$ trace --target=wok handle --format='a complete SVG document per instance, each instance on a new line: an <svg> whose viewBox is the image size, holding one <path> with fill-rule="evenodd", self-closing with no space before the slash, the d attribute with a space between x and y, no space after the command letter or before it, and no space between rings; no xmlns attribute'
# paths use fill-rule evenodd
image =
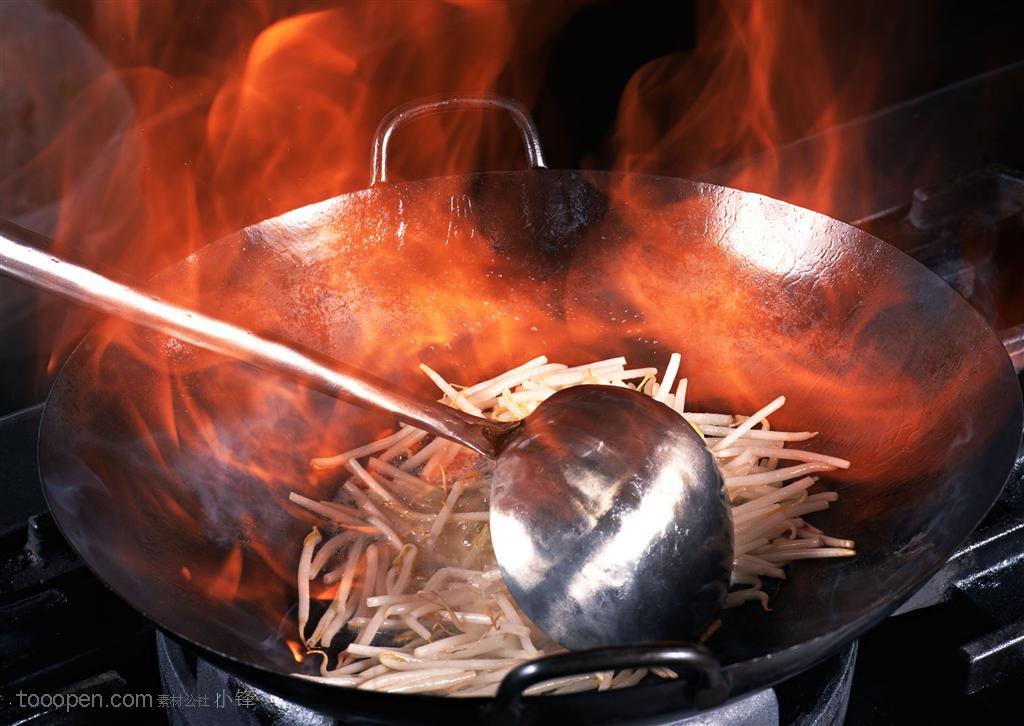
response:
<svg viewBox="0 0 1024 726"><path fill-rule="evenodd" d="M160 299L112 280L30 246L41 241L39 236L0 218L0 273L105 313L161 332L191 344L285 376L302 384L346 401L390 414L402 421L492 457L503 434L516 425L475 417L437 402L420 400L395 390L386 383L344 366L318 352L302 349L289 342L280 342Z"/></svg>
<svg viewBox="0 0 1024 726"><path fill-rule="evenodd" d="M730 687L718 661L708 649L696 644L656 642L642 645L611 647L559 654L531 661L515 668L505 676L490 707L493 714L517 720L523 705L524 692L531 686L552 679L597 672L639 668L667 667L672 669L687 681L693 704L699 708L708 708L723 703L730 691Z"/></svg>
<svg viewBox="0 0 1024 726"><path fill-rule="evenodd" d="M1002 330L998 333L1009 355L1015 371L1019 374L1024 370L1024 323L1016 326Z"/></svg>
<svg viewBox="0 0 1024 726"><path fill-rule="evenodd" d="M509 113L520 132L528 160L531 168L546 168L537 127L525 106L515 100L496 95L474 96L452 96L442 95L415 100L395 108L382 119L375 132L373 143L371 186L388 181L388 145L395 130L402 125L415 119L430 115L468 109L494 110Z"/></svg>

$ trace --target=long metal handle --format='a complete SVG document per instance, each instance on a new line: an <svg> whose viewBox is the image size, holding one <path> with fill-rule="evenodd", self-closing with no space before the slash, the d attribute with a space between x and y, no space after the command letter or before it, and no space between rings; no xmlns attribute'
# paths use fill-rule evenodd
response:
<svg viewBox="0 0 1024 726"><path fill-rule="evenodd" d="M429 115L466 109L498 110L509 113L519 129L531 168L546 168L537 128L527 109L517 101L499 96L437 96L409 102L395 109L383 118L376 130L373 143L371 186L388 180L388 145L395 130L400 126L417 118Z"/></svg>
<svg viewBox="0 0 1024 726"><path fill-rule="evenodd" d="M999 333L1001 340L1009 355L1015 371L1019 374L1024 370L1024 323L1001 331Z"/></svg>
<svg viewBox="0 0 1024 726"><path fill-rule="evenodd" d="M9 276L111 315L154 329L192 344L291 378L308 386L344 400L391 414L400 420L462 444L488 456L494 456L494 440L509 426L466 414L439 403L422 401L398 392L356 371L349 370L325 356L266 338L230 324L161 300L25 244L23 240L39 240L38 236L9 222L0 219L0 272Z"/></svg>

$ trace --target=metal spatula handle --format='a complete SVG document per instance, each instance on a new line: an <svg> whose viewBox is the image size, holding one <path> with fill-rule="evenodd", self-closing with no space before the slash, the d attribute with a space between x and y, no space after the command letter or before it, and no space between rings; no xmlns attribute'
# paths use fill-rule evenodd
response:
<svg viewBox="0 0 1024 726"><path fill-rule="evenodd" d="M153 329L195 345L285 376L340 399L391 414L402 421L461 444L488 456L494 456L494 440L509 426L466 414L439 403L419 400L392 389L317 353L279 342L142 292L30 246L25 241L39 237L9 222L0 219L0 271L4 274L107 314Z"/></svg>

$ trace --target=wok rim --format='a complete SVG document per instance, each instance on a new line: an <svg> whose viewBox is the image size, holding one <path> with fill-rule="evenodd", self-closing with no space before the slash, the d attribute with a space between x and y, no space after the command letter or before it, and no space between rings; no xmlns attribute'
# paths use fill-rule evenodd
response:
<svg viewBox="0 0 1024 726"><path fill-rule="evenodd" d="M331 685L270 669L219 651L163 625L160 620L124 597L110 585L67 535L51 504L43 453L48 423L56 415L55 391L58 383L79 358L86 355L83 349L101 322L97 321L86 333L62 363L47 393L37 432L37 463L42 491L50 514L71 549L105 587L162 631L218 666L257 680L260 687L289 699L295 697L274 683L282 681L322 691L325 698L331 693L365 696L367 701L386 697L390 700L400 697L410 708L416 704L447 704L455 709L460 703L484 713L495 698L482 696L454 698L442 695L365 692L349 686ZM209 248L266 222L301 209L368 194L381 187L399 187L445 180L452 182L486 177L546 174L596 176L608 179L644 180L652 184L683 183L705 190L740 194L747 198L759 198L854 229L858 237L896 254L918 272L949 289L973 318L982 335L990 338L1004 353L1000 378L1017 381L1017 374L998 334L972 305L931 269L896 247L854 225L813 210L762 194L691 179L610 170L542 169L490 171L381 183L314 202L254 223L206 244L191 254L161 270L146 281L151 284L185 264L197 261ZM948 562L948 557L936 565L923 569L920 576L897 589L887 602L843 627L775 651L721 666L728 688L728 695L722 703L732 702L759 688L770 687L813 667L877 625L908 600ZM962 546L1000 498L1014 467L1015 455L1010 454L997 492L973 525L950 551L950 556ZM1007 427L1014 422L1018 431L1016 453L1024 442L1024 392L1015 385L1016 403L1008 417ZM592 691L553 697L566 700L604 698L621 692Z"/></svg>

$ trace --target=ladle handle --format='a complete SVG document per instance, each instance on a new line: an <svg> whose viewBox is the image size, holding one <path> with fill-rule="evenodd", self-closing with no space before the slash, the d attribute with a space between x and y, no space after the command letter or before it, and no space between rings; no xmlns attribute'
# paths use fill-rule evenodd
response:
<svg viewBox="0 0 1024 726"><path fill-rule="evenodd" d="M633 646L621 646L566 653L542 658L518 666L505 676L492 703L491 711L495 716L516 721L523 706L522 699L530 686L552 679L613 670L664 667L674 670L690 687L694 705L699 708L710 708L723 702L729 696L730 688L718 661L710 651L700 645L683 643L661 643L655 642Z"/></svg>
<svg viewBox="0 0 1024 726"><path fill-rule="evenodd" d="M508 425L475 417L436 402L422 401L399 392L358 372L349 370L323 355L260 336L236 326L161 300L30 246L25 240L39 241L38 236L5 220L0 220L0 271L4 274L108 314L164 333L199 347L219 353L283 375L328 394L356 404L389 413L402 421L490 456L494 456L494 440Z"/></svg>
<svg viewBox="0 0 1024 726"><path fill-rule="evenodd" d="M1015 371L1019 374L1024 370L1024 323L1016 326L999 331L999 335L1003 344L1007 351L1013 365Z"/></svg>
<svg viewBox="0 0 1024 726"><path fill-rule="evenodd" d="M430 115L468 109L497 110L510 114L520 132L530 168L546 168L537 128L527 109L519 102L505 97L493 95L481 96L446 96L442 95L415 100L398 107L386 115L377 127L373 141L371 186L388 181L388 147L393 133L400 126L415 119Z"/></svg>

